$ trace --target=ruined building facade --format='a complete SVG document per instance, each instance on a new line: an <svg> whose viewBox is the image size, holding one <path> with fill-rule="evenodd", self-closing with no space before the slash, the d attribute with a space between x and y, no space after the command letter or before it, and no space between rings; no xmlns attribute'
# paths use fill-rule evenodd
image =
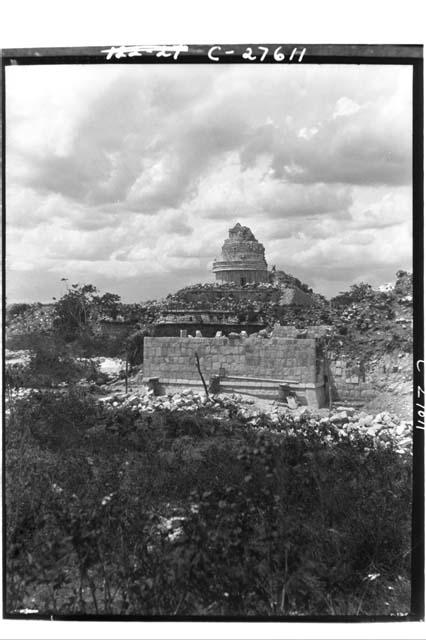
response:
<svg viewBox="0 0 426 640"><path fill-rule="evenodd" d="M283 327L276 328L275 334L267 331L263 311L270 306L287 307L313 304L311 292L299 280L274 268L269 273L265 257L265 249L249 228L238 223L229 230L229 237L224 241L221 257L212 264L216 282L191 286L177 294L173 300L169 300L155 326L153 335L144 339L144 378L158 390L178 390L183 387L200 388L201 382L197 371L195 353L204 374L215 391L238 392L277 400L290 393L295 402L320 407L325 403L327 394L323 354L319 340L315 337L287 335Z"/></svg>
<svg viewBox="0 0 426 640"><path fill-rule="evenodd" d="M229 236L224 242L220 259L214 261L213 270L216 282L194 285L183 289L173 296L169 296L160 316L155 323L153 336L166 337L179 336L181 330L191 331L200 330L205 337L214 337L217 331L221 331L225 335L237 331L244 331L250 335L266 327L266 321L262 310L270 305L286 307L313 305L312 296L298 279L274 268L268 272L264 246L257 240L249 227L236 223L229 231Z"/></svg>
<svg viewBox="0 0 426 640"><path fill-rule="evenodd" d="M247 284L256 283L268 282L268 273L264 246L258 242L251 230L247 227L237 223L233 228L229 229L229 237L224 241L221 258L213 262L213 271L216 277L216 281L224 283L233 283L237 286L243 286Z"/></svg>

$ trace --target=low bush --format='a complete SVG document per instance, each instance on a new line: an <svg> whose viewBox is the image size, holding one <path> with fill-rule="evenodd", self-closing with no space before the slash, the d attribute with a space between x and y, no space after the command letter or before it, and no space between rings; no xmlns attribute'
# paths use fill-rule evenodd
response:
<svg viewBox="0 0 426 640"><path fill-rule="evenodd" d="M56 337L44 335L33 336L31 344L30 360L28 365L15 364L6 366L6 385L14 387L23 386L21 387L41 388L54 386L61 382L74 382L82 378L96 378L97 368L94 362L78 360L71 355L70 348L62 341Z"/></svg>
<svg viewBox="0 0 426 640"><path fill-rule="evenodd" d="M6 319L7 323L8 323L15 318L23 315L23 314L31 309L31 305L26 303L15 303L6 308Z"/></svg>
<svg viewBox="0 0 426 640"><path fill-rule="evenodd" d="M311 432L308 440L295 433L276 436L266 433L259 436L254 444L244 447L237 457L243 461L245 475L236 482L199 494L195 492L191 499L199 505L198 511L190 515L184 525L185 537L180 540L180 552L187 568L182 588L195 597L191 605L206 610L214 601L223 615L334 613L332 604L343 600L354 603L353 613L380 613L386 613L386 605L370 599L375 586L370 583L369 576L385 577L389 582L409 573L410 505L410 464L389 447L372 448L370 437L335 437L331 441ZM409 606L408 597L400 606Z"/></svg>
<svg viewBox="0 0 426 640"><path fill-rule="evenodd" d="M163 411L139 417L128 407L112 410L98 404L90 394L74 389L63 392L36 392L11 406L6 435L7 612L29 607L48 614L232 615L383 614L409 611L410 486L411 460L391 447L355 433L343 434L332 426L313 426L306 417L298 425L284 418L274 429L264 421L257 430L231 416L213 417L206 408L190 414Z"/></svg>
<svg viewBox="0 0 426 640"><path fill-rule="evenodd" d="M95 334L88 331L82 333L69 344L70 351L77 357L91 358L98 357L109 357L113 358L117 357L124 358L126 351L125 341L120 335Z"/></svg>
<svg viewBox="0 0 426 640"><path fill-rule="evenodd" d="M7 335L6 342L6 348L12 351L31 350L33 346L45 340L50 340L51 336L46 333L35 331L37 332L32 332L16 334Z"/></svg>
<svg viewBox="0 0 426 640"><path fill-rule="evenodd" d="M128 338L127 343L127 351L130 365L134 366L143 363L143 356L144 338L149 334L145 331L136 331Z"/></svg>

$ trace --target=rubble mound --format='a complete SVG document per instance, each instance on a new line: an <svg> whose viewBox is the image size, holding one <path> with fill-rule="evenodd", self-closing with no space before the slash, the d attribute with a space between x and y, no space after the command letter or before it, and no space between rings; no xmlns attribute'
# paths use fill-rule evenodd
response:
<svg viewBox="0 0 426 640"><path fill-rule="evenodd" d="M28 333L44 333L49 332L53 329L54 311L54 304L48 304L36 303L29 305L10 305L6 311L6 324L8 335L20 335Z"/></svg>
<svg viewBox="0 0 426 640"><path fill-rule="evenodd" d="M381 292L374 291L368 287L362 296L356 296L347 303L342 304L338 298L331 301L332 307L331 319L335 329L333 345L349 356L369 361L380 355L393 352L412 353L413 339L412 333L413 325L412 296L399 295L396 290Z"/></svg>
<svg viewBox="0 0 426 640"><path fill-rule="evenodd" d="M336 434L348 435L356 432L371 436L373 448L375 442L392 443L397 446L397 452L403 454L411 452L412 442L412 422L402 419L397 415L384 410L375 415L349 407L337 407L334 411L310 409L303 407L293 410L282 404L275 404L268 408L259 406L255 401L236 394L229 395L221 394L210 397L190 390L155 397L152 391L145 388L131 393L118 392L100 398L99 403L110 413L130 411L138 417L160 411L192 413L200 411L221 417L230 417L240 426L244 425L248 428L278 432L292 430L304 430L309 437L309 430L319 430L330 429Z"/></svg>

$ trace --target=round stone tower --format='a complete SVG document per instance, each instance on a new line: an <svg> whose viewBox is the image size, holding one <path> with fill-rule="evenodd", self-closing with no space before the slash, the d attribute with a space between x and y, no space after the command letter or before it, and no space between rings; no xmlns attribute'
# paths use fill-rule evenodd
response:
<svg viewBox="0 0 426 640"><path fill-rule="evenodd" d="M238 223L229 231L229 237L224 242L222 249L222 254L220 260L215 260L213 264L213 272L215 273L217 281L235 283L238 287L250 283L268 282L267 264L264 256L265 250L263 245L258 242L250 229Z"/></svg>

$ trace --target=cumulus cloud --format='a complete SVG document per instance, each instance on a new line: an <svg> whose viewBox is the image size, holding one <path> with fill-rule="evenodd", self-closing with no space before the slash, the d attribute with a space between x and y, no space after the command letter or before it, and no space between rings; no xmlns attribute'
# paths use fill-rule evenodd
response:
<svg viewBox="0 0 426 640"><path fill-rule="evenodd" d="M205 217L215 219L228 218L234 214L249 216L263 215L270 219L297 217L316 215L344 216L352 201L350 186L344 185L331 185L321 182L310 184L277 180L268 166L269 161L266 156L264 161L242 171L239 163L231 156L211 173L200 180L197 195L191 203L191 208Z"/></svg>
<svg viewBox="0 0 426 640"><path fill-rule="evenodd" d="M408 268L411 261L411 70L405 67L315 65L219 66L195 65L89 65L81 66L8 67L6 71L7 163L7 254L11 295L21 299L32 295L28 283L37 273L41 283L32 288L39 298L45 281L44 298L49 298L53 280L59 275L107 286L133 300L165 294L188 281L211 279L210 262L218 254L228 228L238 220L250 226L266 247L268 262L295 273L328 294L335 292L340 280L353 281L361 271L372 279L391 279L395 269Z"/></svg>
<svg viewBox="0 0 426 640"><path fill-rule="evenodd" d="M342 116L345 116L353 114L360 110L361 107L354 101L348 98L343 96L337 101L335 109L332 117L335 118Z"/></svg>

